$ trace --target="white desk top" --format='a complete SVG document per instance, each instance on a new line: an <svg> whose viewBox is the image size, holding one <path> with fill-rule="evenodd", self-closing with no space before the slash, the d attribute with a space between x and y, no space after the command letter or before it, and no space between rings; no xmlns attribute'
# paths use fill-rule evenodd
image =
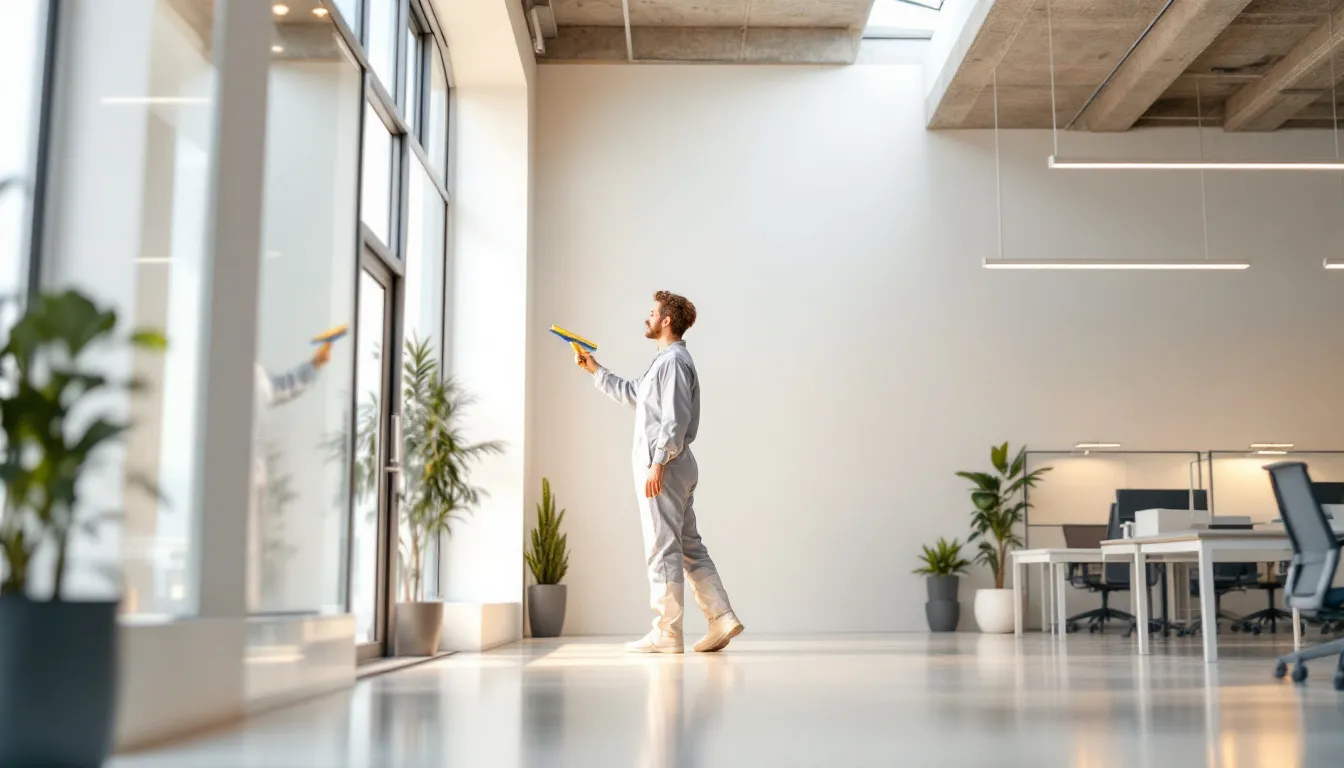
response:
<svg viewBox="0 0 1344 768"><path fill-rule="evenodd" d="M1186 531L1177 531L1146 537L1136 537L1128 539L1109 540L1101 542L1101 548L1125 545L1141 545L1166 543L1208 541L1289 540L1286 531L1281 529L1199 529Z"/></svg>
<svg viewBox="0 0 1344 768"><path fill-rule="evenodd" d="M1052 563L1074 563L1103 562L1101 549L1059 548L1039 548L1024 550L1014 550L1009 554L1014 561L1027 564Z"/></svg>

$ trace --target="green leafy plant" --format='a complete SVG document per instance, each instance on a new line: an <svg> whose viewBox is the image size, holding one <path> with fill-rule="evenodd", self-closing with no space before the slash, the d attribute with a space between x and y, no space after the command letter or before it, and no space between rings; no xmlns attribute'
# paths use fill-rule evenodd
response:
<svg viewBox="0 0 1344 768"><path fill-rule="evenodd" d="M1034 488L1048 468L1041 468L1025 474L1026 448L1022 447L1013 459L1009 461L1009 444L1005 443L991 448L992 473L978 472L956 472L957 476L973 482L970 493L973 506L971 524L972 532L967 542L978 542L976 562L992 568L996 589L1003 589L1006 572L1006 557L1011 548L1023 546L1017 531L1029 506L1024 497L1025 488Z"/></svg>
<svg viewBox="0 0 1344 768"><path fill-rule="evenodd" d="M118 516L114 511L80 516L80 480L102 451L117 444L132 424L106 415L106 398L117 393L139 391L143 386L135 380L117 380L97 368L98 356L121 345L157 351L167 348L165 339L158 331L137 331L128 335L119 334L116 311L101 308L77 290L31 297L0 352L0 428L4 442L0 476L5 496L0 525L0 555L4 566L0 595L28 595L34 555L45 545L54 551L51 599L60 601L67 569L71 535L77 531L93 531L100 523ZM158 496L153 484L143 476L129 475L126 481Z"/></svg>
<svg viewBox="0 0 1344 768"><path fill-rule="evenodd" d="M458 421L474 400L450 377L443 377L428 338L424 340L409 339L405 345L402 380L403 470L405 486L400 506L402 530L399 552L401 563L403 596L404 600L423 599L423 558L428 545L436 536L451 534L451 523L466 516L486 493L469 482L470 465L487 455L503 453L503 443L497 442L467 443Z"/></svg>
<svg viewBox="0 0 1344 768"><path fill-rule="evenodd" d="M565 509L556 514L554 501L548 478L542 478L542 501L537 505L538 517L537 526L531 531L531 551L523 553L537 585L555 585L560 583L566 574L568 567L567 534L560 533L560 527L564 519Z"/></svg>
<svg viewBox="0 0 1344 768"><path fill-rule="evenodd" d="M918 559L924 564L912 572L917 575L938 576L947 576L965 573L971 563L961 557L962 544L956 539L949 543L945 539L940 537L933 548L924 545Z"/></svg>

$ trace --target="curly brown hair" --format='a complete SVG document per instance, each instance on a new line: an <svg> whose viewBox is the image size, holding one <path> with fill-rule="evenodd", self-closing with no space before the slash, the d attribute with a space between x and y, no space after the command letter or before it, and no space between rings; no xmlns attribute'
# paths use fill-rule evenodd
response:
<svg viewBox="0 0 1344 768"><path fill-rule="evenodd" d="M693 304L685 297L666 291L659 291L654 294L654 299L660 304L660 317L670 318L670 329L675 336L680 337L695 324L696 317L696 310Z"/></svg>

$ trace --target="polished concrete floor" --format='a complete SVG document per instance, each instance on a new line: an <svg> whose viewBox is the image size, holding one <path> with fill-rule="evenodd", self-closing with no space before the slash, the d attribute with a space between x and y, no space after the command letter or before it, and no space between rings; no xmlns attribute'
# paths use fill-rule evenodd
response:
<svg viewBox="0 0 1344 768"><path fill-rule="evenodd" d="M237 729L173 747L114 759L113 768L307 766L474 766L498 768L517 766L902 766L940 768L947 766L1204 766L1265 768L1344 765L1344 694L1332 690L1333 660L1313 662L1311 679L1303 687L1271 678L1276 640L1224 635L1220 664L1204 665L1197 640L1156 641L1150 658L1134 657L1131 642L1117 637L1073 636L1060 645L1039 634L1016 637L952 634L768 638L744 636L723 654L652 657L624 656L615 638L529 641L482 655L462 655L366 680L350 691L253 718Z"/></svg>

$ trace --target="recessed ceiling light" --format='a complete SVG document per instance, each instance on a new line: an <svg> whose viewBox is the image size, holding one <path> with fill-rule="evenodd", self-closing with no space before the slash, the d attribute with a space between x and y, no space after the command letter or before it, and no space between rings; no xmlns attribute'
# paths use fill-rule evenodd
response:
<svg viewBox="0 0 1344 768"><path fill-rule="evenodd" d="M288 14L290 10L288 6L281 3L277 3L272 6L273 13L278 16L283 16Z"/></svg>
<svg viewBox="0 0 1344 768"><path fill-rule="evenodd" d="M285 49L279 45L271 45L271 52L277 54L283 53Z"/></svg>
<svg viewBox="0 0 1344 768"><path fill-rule="evenodd" d="M319 6L313 9L312 12L313 15L321 18L328 16L328 10L324 7Z"/></svg>

